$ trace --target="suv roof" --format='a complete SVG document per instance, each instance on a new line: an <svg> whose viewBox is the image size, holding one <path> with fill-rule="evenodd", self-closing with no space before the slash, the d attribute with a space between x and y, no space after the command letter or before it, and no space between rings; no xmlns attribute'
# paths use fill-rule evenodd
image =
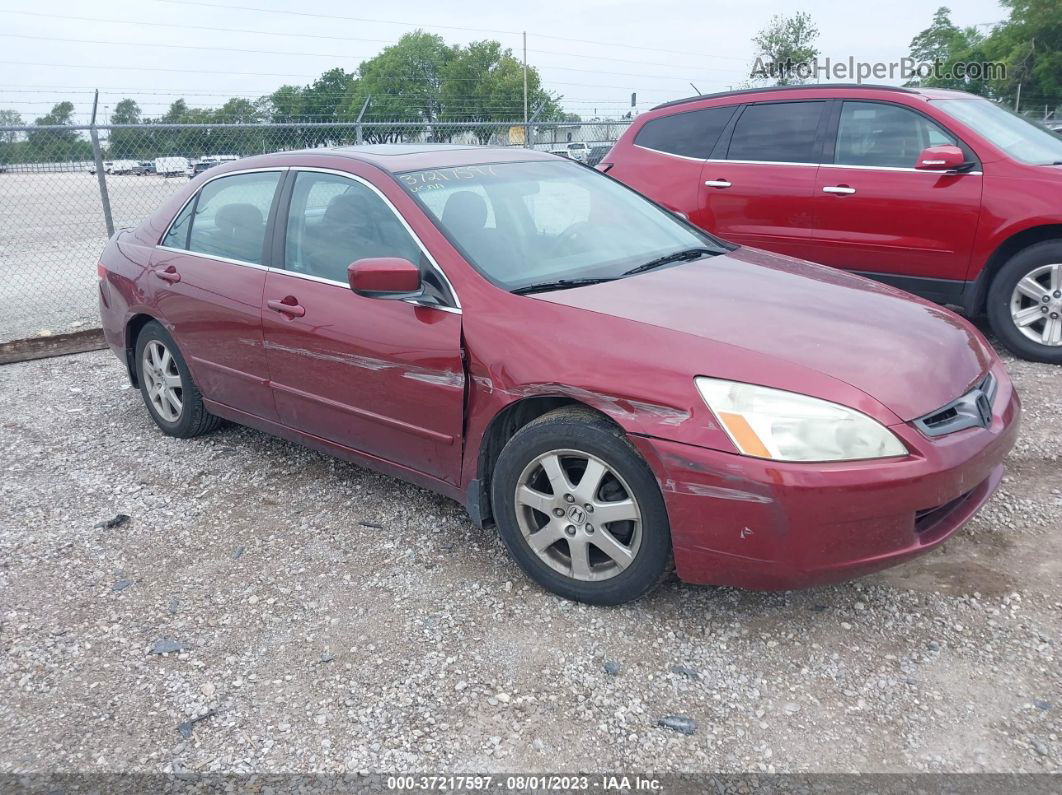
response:
<svg viewBox="0 0 1062 795"><path fill-rule="evenodd" d="M655 106L650 110L655 110L709 99L765 93L796 91L806 91L811 92L827 90L858 90L881 91L920 95L928 97L966 95L967 92L942 89L925 89L886 85L846 83L824 83L818 84L760 87L699 95L666 102Z"/></svg>

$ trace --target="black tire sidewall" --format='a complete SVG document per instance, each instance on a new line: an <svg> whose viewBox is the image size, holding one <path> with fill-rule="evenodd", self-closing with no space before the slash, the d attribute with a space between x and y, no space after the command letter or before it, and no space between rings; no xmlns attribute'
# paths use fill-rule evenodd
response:
<svg viewBox="0 0 1062 795"><path fill-rule="evenodd" d="M153 420L165 433L177 437L186 437L194 434L194 425L197 414L193 402L200 399L193 383L186 362L172 337L158 321L151 321L142 328L137 338L135 353L135 363L139 388L149 413ZM180 418L175 422L168 421L158 414L148 395L146 382L142 371L144 350L151 341L158 341L163 343L175 360L182 384L182 410Z"/></svg>
<svg viewBox="0 0 1062 795"><path fill-rule="evenodd" d="M492 480L492 504L495 521L503 541L518 564L533 580L552 592L572 600L601 605L616 605L636 599L654 587L668 570L671 559L670 527L664 501L657 482L650 469L631 444L607 423L589 423L576 418L549 421L548 414L544 422L537 421L518 431L504 448L497 462ZM524 539L516 518L515 491L517 482L527 464L536 457L553 449L570 449L589 453L601 459L617 472L635 493L642 515L642 540L634 562L624 571L610 579L596 582L583 582L564 576L541 561Z"/></svg>
<svg viewBox="0 0 1062 795"><path fill-rule="evenodd" d="M992 329L1006 347L1016 355L1028 360L1062 365L1062 346L1052 347L1037 343L1024 336L1014 324L1010 311L1010 302L1013 291L1020 279L1037 267L1054 262L1062 262L1062 240L1053 240L1036 244L1016 254L998 272L991 285L987 300L987 313Z"/></svg>

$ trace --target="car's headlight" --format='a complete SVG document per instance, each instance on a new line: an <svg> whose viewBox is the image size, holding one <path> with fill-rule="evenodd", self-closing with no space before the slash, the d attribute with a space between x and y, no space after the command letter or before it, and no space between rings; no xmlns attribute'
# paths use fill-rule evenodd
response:
<svg viewBox="0 0 1062 795"><path fill-rule="evenodd" d="M827 401L796 393L743 383L697 376L695 383L702 396L740 452L745 455L776 460L812 462L869 459L907 455L907 449L895 435L877 421L855 410Z"/></svg>

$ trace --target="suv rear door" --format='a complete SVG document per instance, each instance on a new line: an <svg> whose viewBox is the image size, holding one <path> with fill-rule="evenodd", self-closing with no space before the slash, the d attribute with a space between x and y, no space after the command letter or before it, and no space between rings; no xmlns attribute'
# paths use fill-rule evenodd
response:
<svg viewBox="0 0 1062 795"><path fill-rule="evenodd" d="M820 161L827 119L825 99L751 103L743 106L702 168L699 190L701 198L698 224L732 242L797 256L804 256L813 221L813 201L817 168Z"/></svg>
<svg viewBox="0 0 1062 795"><path fill-rule="evenodd" d="M982 181L979 164L964 172L921 171L913 168L923 147L952 143L961 147L973 163L977 157L961 140L916 110L895 103L864 100L846 100L833 102L825 161L818 171L812 240L804 256L835 267L865 272L939 301L957 301L961 294L961 282L966 276L980 210Z"/></svg>

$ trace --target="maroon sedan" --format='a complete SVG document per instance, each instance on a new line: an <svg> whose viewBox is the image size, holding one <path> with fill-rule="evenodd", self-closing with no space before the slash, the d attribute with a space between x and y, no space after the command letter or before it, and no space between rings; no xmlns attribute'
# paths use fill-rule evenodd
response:
<svg viewBox="0 0 1062 795"><path fill-rule="evenodd" d="M794 259L721 242L599 172L553 156L517 149L424 145L362 147L267 155L220 166L195 179L141 226L115 235L102 256L99 287L105 333L163 432L185 438L213 429L223 417L409 480L461 501L478 525L494 524L519 565L537 582L566 597L603 605L642 596L674 566L687 582L784 589L830 582L887 567L941 544L975 513L996 488L1018 428L1019 402L1004 367L979 332L955 314L876 282Z"/></svg>

